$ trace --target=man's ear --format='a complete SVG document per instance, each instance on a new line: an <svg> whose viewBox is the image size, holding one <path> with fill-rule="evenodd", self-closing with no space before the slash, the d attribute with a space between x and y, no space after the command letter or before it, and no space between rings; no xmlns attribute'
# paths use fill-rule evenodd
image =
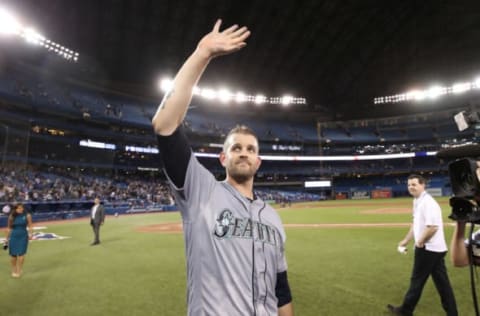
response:
<svg viewBox="0 0 480 316"><path fill-rule="evenodd" d="M257 158L256 166L256 170L258 170L262 162L261 158L260 157L259 155Z"/></svg>
<svg viewBox="0 0 480 316"><path fill-rule="evenodd" d="M225 163L224 163L226 159L226 154L223 152L221 152L219 156L219 160L223 167L224 166L225 168Z"/></svg>

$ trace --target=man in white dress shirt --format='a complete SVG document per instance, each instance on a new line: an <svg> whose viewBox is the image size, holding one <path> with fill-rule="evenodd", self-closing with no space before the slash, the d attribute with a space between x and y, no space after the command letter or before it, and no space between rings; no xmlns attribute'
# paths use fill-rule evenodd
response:
<svg viewBox="0 0 480 316"><path fill-rule="evenodd" d="M413 223L409 231L405 237L398 245L400 247L406 247L410 240L414 239L415 243L414 264L410 282L410 286L404 298L402 305L399 306L387 305L387 307L394 315L413 315L414 310L421 296L425 284L429 276L431 275L437 290L441 298L442 306L448 316L454 316L458 315L454 294L450 283L445 265L444 258L447 252L447 247L444 235L442 214L440 206L429 193L425 191L426 179L419 175L411 175L408 179L408 191L414 197L413 206Z"/></svg>

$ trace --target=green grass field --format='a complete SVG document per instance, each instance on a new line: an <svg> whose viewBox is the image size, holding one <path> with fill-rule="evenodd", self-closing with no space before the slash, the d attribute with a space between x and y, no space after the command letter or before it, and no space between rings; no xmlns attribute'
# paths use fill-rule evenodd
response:
<svg viewBox="0 0 480 316"><path fill-rule="evenodd" d="M50 225L45 231L72 238L52 241L35 241L30 244L24 268L24 275L19 279L11 279L8 252L1 252L0 279L1 283L0 314L26 316L140 315L186 315L186 281L183 236L179 233L143 233L135 230L139 227L156 224L181 221L177 212L129 216L109 217L101 232L102 245L94 247L89 246L93 235L87 219ZM287 257L289 265L289 278L294 300L296 315L389 315L386 310L386 303L400 304L408 285L413 261L411 249L409 254L401 255L396 252L397 243L405 236L408 227L385 227L327 228L287 228ZM411 208L411 199L393 199L389 200L338 201L319 202L313 205L298 204L280 211L284 224L344 223L410 223L412 214L383 212L363 214L368 210ZM447 266L461 316L475 315L471 295L468 268L453 268L448 257ZM439 297L430 279L414 315L444 315ZM451 212L445 199L441 199L446 225L445 230L448 244L453 230L452 222L446 216Z"/></svg>

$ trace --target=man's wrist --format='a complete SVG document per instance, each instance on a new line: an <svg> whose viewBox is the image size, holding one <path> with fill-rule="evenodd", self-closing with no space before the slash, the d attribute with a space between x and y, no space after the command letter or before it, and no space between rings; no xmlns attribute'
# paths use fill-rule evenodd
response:
<svg viewBox="0 0 480 316"><path fill-rule="evenodd" d="M193 55L207 63L213 58L213 54L209 51L207 49L200 47L196 47L198 48L194 51Z"/></svg>

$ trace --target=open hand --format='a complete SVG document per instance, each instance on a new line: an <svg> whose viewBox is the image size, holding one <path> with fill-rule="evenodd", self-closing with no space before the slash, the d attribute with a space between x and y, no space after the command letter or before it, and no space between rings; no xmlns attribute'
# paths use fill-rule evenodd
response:
<svg viewBox="0 0 480 316"><path fill-rule="evenodd" d="M250 36L250 31L244 26L240 28L238 25L234 25L220 32L220 28L222 21L218 18L211 32L204 36L200 41L198 45L197 50L208 58L212 58L218 56L228 54L237 51L246 46L245 40Z"/></svg>

